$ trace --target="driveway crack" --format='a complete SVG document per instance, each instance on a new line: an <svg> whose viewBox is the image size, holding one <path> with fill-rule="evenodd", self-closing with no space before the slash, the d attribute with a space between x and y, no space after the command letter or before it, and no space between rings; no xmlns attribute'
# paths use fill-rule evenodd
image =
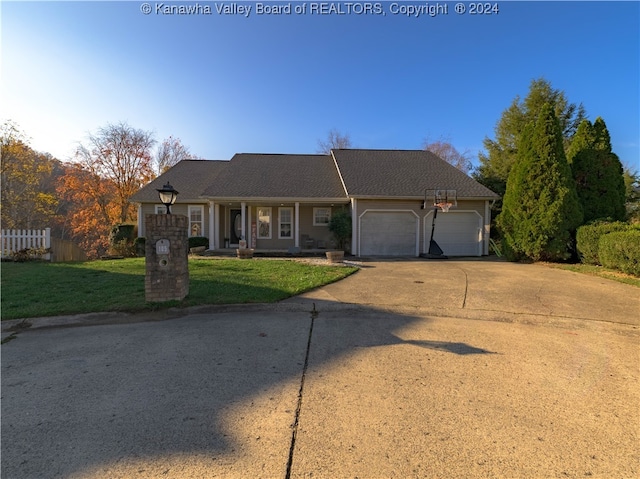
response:
<svg viewBox="0 0 640 479"><path fill-rule="evenodd" d="M311 312L311 320L306 351L304 364L302 373L294 422L292 426L292 434L288 460L286 470L285 479L290 479L297 435L298 428L303 396L306 374L309 362L309 356L315 319L319 313L316 309L315 303L313 303L313 308Z"/></svg>
<svg viewBox="0 0 640 479"><path fill-rule="evenodd" d="M467 273L464 269L460 268L459 268L463 273L465 278L465 282L464 293L462 304L462 309L465 309L468 291L468 277Z"/></svg>

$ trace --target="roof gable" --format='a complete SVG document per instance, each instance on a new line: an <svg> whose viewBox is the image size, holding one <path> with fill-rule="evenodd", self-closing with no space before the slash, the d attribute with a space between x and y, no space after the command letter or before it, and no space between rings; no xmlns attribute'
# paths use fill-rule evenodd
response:
<svg viewBox="0 0 640 479"><path fill-rule="evenodd" d="M215 198L347 198L332 157L327 155L262 154L243 154L235 154L228 166L204 192L204 196Z"/></svg>
<svg viewBox="0 0 640 479"><path fill-rule="evenodd" d="M429 151L421 150L375 150L353 149L334 149L332 153L349 197L375 197L420 198L424 196L426 189L435 189L439 188L456 189L458 198L499 198L496 194L467 175Z"/></svg>
<svg viewBox="0 0 640 479"><path fill-rule="evenodd" d="M230 161L210 160L182 160L158 177L146 185L129 199L134 202L145 203L159 203L158 193L156 190L162 187L166 182L170 182L171 184L179 193L177 203L197 200L202 202L201 197L204 190L215 181L218 175L228 167Z"/></svg>

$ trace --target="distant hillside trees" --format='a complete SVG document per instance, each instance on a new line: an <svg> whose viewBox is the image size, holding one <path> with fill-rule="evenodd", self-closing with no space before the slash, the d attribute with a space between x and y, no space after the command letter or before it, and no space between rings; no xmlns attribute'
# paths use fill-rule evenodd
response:
<svg viewBox="0 0 640 479"><path fill-rule="evenodd" d="M6 121L0 128L0 156L2 160L0 166L1 195L0 202L1 223L3 229L40 229L51 227L57 212L58 202L55 192L54 178L60 174L60 163L49 155L36 152L29 146L27 137L13 121Z"/></svg>

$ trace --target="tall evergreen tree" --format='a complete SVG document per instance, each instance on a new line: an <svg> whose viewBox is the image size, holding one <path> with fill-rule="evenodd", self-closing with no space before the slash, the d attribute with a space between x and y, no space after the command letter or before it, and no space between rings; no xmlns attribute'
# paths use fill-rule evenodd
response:
<svg viewBox="0 0 640 479"><path fill-rule="evenodd" d="M577 194L582 207L585 223L600 218L611 218L615 220L624 220L626 215L625 201L626 193L623 167L619 159L612 150L609 132L603 119L598 116L593 125L587 120L582 121L577 131L567 157L572 169L573 177L576 183Z"/></svg>
<svg viewBox="0 0 640 479"><path fill-rule="evenodd" d="M517 156L520 137L526 125L530 122L535 122L545 104L551 104L559 123L563 145L566 151L579 124L586 116L585 110L582 104L578 105L569 102L563 90L553 88L549 81L541 78L532 80L527 96L522 100L518 95L503 113L495 128L495 139L485 138L484 143L486 153L479 153L480 166L473 176L481 183L501 195L505 193L508 176ZM497 205L499 211L500 201Z"/></svg>
<svg viewBox="0 0 640 479"><path fill-rule="evenodd" d="M562 130L552 104L545 104L542 109L535 123L531 122L525 127L520 139L516 161L509 174L503 204L503 209L497 221L509 249L518 257L524 257L534 260L561 260L569 257L572 232L582 223L582 214L570 168L564 152Z"/></svg>

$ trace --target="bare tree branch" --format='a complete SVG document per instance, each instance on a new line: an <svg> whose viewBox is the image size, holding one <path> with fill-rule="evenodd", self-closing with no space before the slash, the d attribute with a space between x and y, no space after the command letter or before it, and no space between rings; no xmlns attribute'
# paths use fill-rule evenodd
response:
<svg viewBox="0 0 640 479"><path fill-rule="evenodd" d="M468 149L461 153L452 145L450 138L442 136L435 141L431 141L428 137L424 142L423 149L431 152L442 159L446 161L458 169L467 174L471 171L472 167L471 157L472 155Z"/></svg>
<svg viewBox="0 0 640 479"><path fill-rule="evenodd" d="M158 148L156 156L156 164L157 174L160 175L179 162L185 159L193 158L188 148L183 145L180 139L170 136L162 142Z"/></svg>
<svg viewBox="0 0 640 479"><path fill-rule="evenodd" d="M89 134L86 146L81 143L76 152L77 162L88 171L99 177L112 181L115 185L120 221L125 223L132 215L129 199L140 187L150 180L153 175L151 164L151 149L155 142L152 133L134 128L125 123L110 124L98 130L97 134Z"/></svg>
<svg viewBox="0 0 640 479"><path fill-rule="evenodd" d="M351 140L349 134L341 134L338 130L334 128L329 131L325 140L318 140L318 151L316 152L329 155L332 149L341 149L352 148Z"/></svg>

